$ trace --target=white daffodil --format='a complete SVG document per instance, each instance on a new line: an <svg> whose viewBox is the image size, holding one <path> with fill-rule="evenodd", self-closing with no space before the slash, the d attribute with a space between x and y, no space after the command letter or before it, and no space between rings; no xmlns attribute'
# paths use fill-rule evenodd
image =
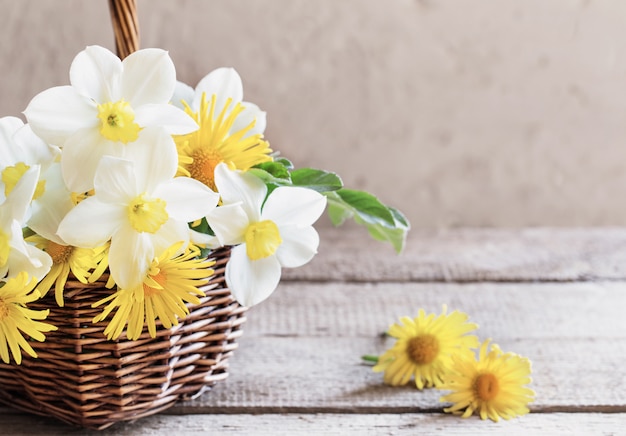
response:
<svg viewBox="0 0 626 436"><path fill-rule="evenodd" d="M201 218L207 214L216 206L219 196L198 181L184 177L174 177L177 167L176 150L161 146L170 137L160 129L146 128L145 133L149 141L138 143L127 152L126 159L109 156L103 157L95 175L95 194L85 199L69 212L59 226L58 234L67 243L77 247L94 248L102 245L111 239L109 258L111 274L120 288L131 289L141 284L153 259L174 244L181 242L183 250L190 239L188 223Z"/></svg>
<svg viewBox="0 0 626 436"><path fill-rule="evenodd" d="M232 250L230 259L226 268L226 280L233 295L241 305L250 306L257 304L267 298L277 287L281 274L281 267L297 267L305 264L316 254L319 243L319 236L312 226L322 213L326 205L326 197L310 189L295 187L278 187L266 199L267 189L264 183L252 174L230 169L224 164L219 164L215 171L216 184L222 199L223 205L213 210L207 217L208 222L222 245L236 245Z"/></svg>
<svg viewBox="0 0 626 436"><path fill-rule="evenodd" d="M36 165L40 166L42 175L55 160L59 153L59 149L48 145L33 133L29 125L25 125L18 117L0 117L0 203L4 201L6 197L15 187L17 183L23 175L31 166ZM39 180L35 189L34 199L38 198L45 192L45 180Z"/></svg>
<svg viewBox="0 0 626 436"><path fill-rule="evenodd" d="M52 261L49 255L24 241L22 227L28 212L29 205L37 187L40 167L35 164L23 174L5 200L0 206L0 279L14 277L25 271L29 277L33 277L39 280L45 276L51 267Z"/></svg>
<svg viewBox="0 0 626 436"><path fill-rule="evenodd" d="M89 46L75 57L70 68L70 86L53 87L40 93L32 99L24 113L34 132L46 142L63 148L62 163L65 182L73 192L85 192L93 188L93 178L101 158L106 155L123 157L128 145L142 140L141 133L143 128L156 126L166 129L169 134L186 134L197 129L197 124L183 111L169 104L176 84L174 64L166 51L159 49L146 49L135 52L122 61L107 49L97 46ZM175 147L172 141L167 147Z"/></svg>
<svg viewBox="0 0 626 436"><path fill-rule="evenodd" d="M172 100L173 104L185 109L185 103L195 114L201 110L203 95L212 111L214 118L218 118L223 111L227 115L238 106L242 107L230 129L231 135L247 127L254 121L254 125L245 133L244 138L257 134L263 134L266 127L266 113L253 103L243 101L243 86L241 78L234 68L223 67L214 70L201 79L195 89L181 82L177 82Z"/></svg>

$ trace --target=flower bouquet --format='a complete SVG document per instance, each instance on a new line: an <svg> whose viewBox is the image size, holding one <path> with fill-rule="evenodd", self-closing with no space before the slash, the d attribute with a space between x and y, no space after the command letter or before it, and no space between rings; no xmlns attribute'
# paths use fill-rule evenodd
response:
<svg viewBox="0 0 626 436"><path fill-rule="evenodd" d="M89 46L75 57L70 68L70 85L48 88L34 97L24 112L27 123L16 117L0 118L0 360L0 402L85 427L104 428L116 422L154 414L174 404L177 399L193 397L227 376L227 361L241 332L245 309L265 300L278 286L282 269L302 266L315 256L320 238L313 225L326 208L336 226L351 218L364 225L375 239L391 242L397 251L401 251L409 225L404 216L369 193L344 188L341 179L334 173L308 168L298 168L271 148L263 135L267 116L257 105L243 101L242 80L233 68L220 68L209 73L193 88L177 81L175 67L167 52L156 48L139 50L122 60L104 47Z"/></svg>

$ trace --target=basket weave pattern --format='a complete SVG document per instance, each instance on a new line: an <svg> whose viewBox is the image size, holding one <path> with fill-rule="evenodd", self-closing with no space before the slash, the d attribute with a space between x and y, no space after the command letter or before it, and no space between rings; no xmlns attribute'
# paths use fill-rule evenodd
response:
<svg viewBox="0 0 626 436"><path fill-rule="evenodd" d="M45 343L30 341L38 356L37 360L25 355L21 365L0 364L0 402L25 411L57 418L68 423L88 428L103 429L119 421L132 420L157 413L170 407L179 399L190 399L227 377L228 359L237 345L235 341L242 333L241 327L245 320L245 309L235 302L224 282L224 270L230 254L230 249L218 249L210 257L216 260L215 273L209 284L202 289L205 293L200 305L188 305L190 314L177 325L169 329L158 327L156 338L151 338L146 330L137 341L122 340L110 341L104 336L107 320L93 325L92 320L101 310L90 306L112 292L104 286L108 278L106 274L96 283L85 285L72 278L68 280L65 290L65 307L58 307L52 291L44 298L29 306L36 310L51 309L47 322L57 326L58 330L47 334Z"/></svg>

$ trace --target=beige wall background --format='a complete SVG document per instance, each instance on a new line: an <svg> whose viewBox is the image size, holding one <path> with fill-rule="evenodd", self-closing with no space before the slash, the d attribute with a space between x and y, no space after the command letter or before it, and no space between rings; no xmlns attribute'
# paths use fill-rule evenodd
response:
<svg viewBox="0 0 626 436"><path fill-rule="evenodd" d="M626 3L622 0L218 0L138 0L142 46L167 48L175 62L180 80L194 85L206 73L219 66L234 66L243 77L245 97L269 112L266 136L274 147L300 166L312 166L337 171L349 187L365 189L406 212L414 227L572 225L626 225L626 54ZM75 54L91 43L114 49L107 0L0 0L0 115L19 115L33 96L47 87L68 83L68 68Z"/></svg>

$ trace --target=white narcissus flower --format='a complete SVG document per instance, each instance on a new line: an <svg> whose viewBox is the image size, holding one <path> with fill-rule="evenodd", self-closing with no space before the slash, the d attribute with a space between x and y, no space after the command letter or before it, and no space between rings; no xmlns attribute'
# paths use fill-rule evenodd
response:
<svg viewBox="0 0 626 436"><path fill-rule="evenodd" d="M63 148L62 161L63 175L68 186L73 192L85 192L93 188L93 178L100 159L106 155L123 157L130 144L143 140L141 133L144 128L154 126L165 128L169 134L187 134L197 129L197 124L183 111L169 103L176 85L176 76L174 64L166 51L159 49L146 49L135 52L122 61L114 54L103 47L89 46L75 57L70 68L70 86L59 86L43 91L32 99L24 113L34 132L46 142ZM166 146L175 147L171 139Z"/></svg>
<svg viewBox="0 0 626 436"><path fill-rule="evenodd" d="M252 306L266 299L275 289L279 283L282 267L296 267L304 265L316 254L319 243L319 237L312 225L324 211L326 204L326 198L317 192L306 188L294 187L278 187L265 199L268 190L263 182L252 174L230 169L226 164L219 164L215 171L215 180L224 205L213 210L207 217L208 222L222 245L236 245L232 250L230 259L226 268L226 281L235 299L244 306Z"/></svg>
<svg viewBox="0 0 626 436"><path fill-rule="evenodd" d="M16 276L22 272L26 272L29 276L40 280L47 274L52 264L52 260L48 254L24 242L22 228L27 215L30 203L38 182L40 167L36 165L28 169L21 177L5 200L0 206L0 280Z"/></svg>
<svg viewBox="0 0 626 436"><path fill-rule="evenodd" d="M176 243L183 242L181 250L185 248L190 236L188 224L207 215L217 204L219 196L198 181L184 177L174 177L177 167L176 150L168 147L162 147L162 142L169 140L169 135L160 129L145 128L145 133L149 141L137 144L128 151L126 160L110 156L103 157L95 175L95 194L85 199L69 212L59 226L58 234L67 243L76 247L93 248L103 245L110 239L109 265L114 280L121 288L130 289L141 284L154 258ZM156 149L164 151L156 153Z"/></svg>
<svg viewBox="0 0 626 436"><path fill-rule="evenodd" d="M243 86L241 78L234 68L222 67L214 70L201 79L195 89L181 82L177 82L172 101L174 105L184 108L183 100L195 114L199 112L204 94L207 102L211 105L212 97L215 96L215 102L213 106L213 113L215 118L219 117L228 102L225 113L226 117L239 103L244 109L239 113L230 130L231 135L244 129L254 121L254 126L245 133L244 137L263 133L266 127L266 113L253 103L243 101Z"/></svg>
<svg viewBox="0 0 626 436"><path fill-rule="evenodd" d="M13 189L22 176L32 165L40 165L42 177L46 170L55 160L60 152L58 148L49 146L33 133L30 126L23 123L19 118L7 116L0 118L0 203L4 201L6 197ZM44 192L46 187L45 180L39 180L36 187L34 198L39 198Z"/></svg>

